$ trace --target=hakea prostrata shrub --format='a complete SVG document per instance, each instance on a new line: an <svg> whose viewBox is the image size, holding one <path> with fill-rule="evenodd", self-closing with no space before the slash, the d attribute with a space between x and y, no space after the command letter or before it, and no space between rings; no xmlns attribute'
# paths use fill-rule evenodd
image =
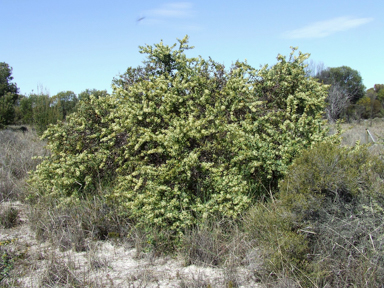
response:
<svg viewBox="0 0 384 288"><path fill-rule="evenodd" d="M82 102L78 111L67 117L66 121L50 127L43 136L48 142L47 148L52 152L41 164L33 175L31 181L41 195L51 196L61 200L62 205L104 191L105 195L120 211L140 224L168 228L176 232L196 223L197 219L213 216L236 217L259 195L277 187L278 180L283 176L288 166L299 152L317 142L329 139L322 118L327 87L306 76L304 62L309 56L293 49L289 59L279 54L277 64L257 70L243 62L236 62L229 71L211 59L187 58L184 51L190 48L187 36L179 41L178 49L160 43L153 46L140 47L140 52L148 55L143 67L130 68L115 81L113 95Z"/></svg>

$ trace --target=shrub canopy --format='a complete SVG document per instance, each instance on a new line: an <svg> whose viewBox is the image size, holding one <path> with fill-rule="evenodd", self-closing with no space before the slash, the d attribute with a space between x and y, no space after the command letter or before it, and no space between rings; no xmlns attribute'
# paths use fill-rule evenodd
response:
<svg viewBox="0 0 384 288"><path fill-rule="evenodd" d="M164 227L177 231L195 223L198 218L213 215L234 217L246 209L253 198L275 187L294 157L303 149L327 138L328 131L324 129L322 115L327 87L306 76L303 63L309 56L293 49L288 60L282 54L277 57L277 64L256 70L245 62L237 62L226 72L224 66L210 59L188 58L184 51L190 49L187 35L178 45L168 46L162 43L140 47L140 52L148 55L143 67L129 68L126 73L114 81L113 94L98 98L91 96L89 100L80 102L79 110L68 117L66 121L50 127L43 136L47 140L51 155L44 160L32 176L32 182L41 193L61 199L62 204L101 191L124 213L136 220L140 224Z"/></svg>

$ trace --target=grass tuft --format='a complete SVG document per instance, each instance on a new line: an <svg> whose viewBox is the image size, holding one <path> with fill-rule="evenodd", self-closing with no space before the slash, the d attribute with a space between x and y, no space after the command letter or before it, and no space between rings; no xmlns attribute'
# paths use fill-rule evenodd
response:
<svg viewBox="0 0 384 288"><path fill-rule="evenodd" d="M10 206L3 208L2 206L3 209L0 213L0 226L1 226L6 229L8 229L12 228L16 226L20 223L19 214L19 210L13 207L8 207Z"/></svg>

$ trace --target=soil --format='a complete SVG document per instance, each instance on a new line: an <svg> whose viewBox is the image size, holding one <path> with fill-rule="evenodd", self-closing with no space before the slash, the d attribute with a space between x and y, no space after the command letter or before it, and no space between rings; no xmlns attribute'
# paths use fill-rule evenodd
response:
<svg viewBox="0 0 384 288"><path fill-rule="evenodd" d="M78 283L79 287L262 287L257 283L253 272L255 267L250 266L226 268L189 266L185 266L183 259L176 257L157 257L150 253L137 253L136 249L126 244L114 241L100 241L89 243L90 250L83 252L76 252L72 250L63 252L46 242L42 243L36 240L34 233L29 227L24 205L18 201L10 203L0 203L0 209L4 209L8 206L12 206L19 211L19 224L10 229L0 229L0 236L1 252L7 251L7 255L12 255L14 263L11 272L2 280L10 287L72 287L73 283Z"/></svg>

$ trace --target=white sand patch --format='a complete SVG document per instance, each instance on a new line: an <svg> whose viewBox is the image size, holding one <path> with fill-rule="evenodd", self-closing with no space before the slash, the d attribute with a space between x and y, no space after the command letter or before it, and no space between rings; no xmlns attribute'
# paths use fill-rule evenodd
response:
<svg viewBox="0 0 384 288"><path fill-rule="evenodd" d="M183 258L157 257L150 253L137 253L136 249L117 242L107 241L100 241L89 243L90 250L83 252L75 252L71 250L62 253L47 242L41 243L36 240L33 233L28 226L27 219L22 211L23 205L19 203L6 204L1 202L0 208L4 209L4 205L11 205L21 210L22 224L10 229L0 229L0 242L4 243L13 240L11 243L5 244L7 249L17 256L17 261L12 272L15 283L22 287L39 287L44 283L51 281L58 281L59 287L72 287L64 282L69 278L80 283L79 287L208 287L226 287L231 282L236 282L239 287L259 287L253 275L254 267L246 266L229 269L213 267L200 267L195 265L185 266ZM62 286L57 279L62 279ZM45 287L54 287L46 284Z"/></svg>

